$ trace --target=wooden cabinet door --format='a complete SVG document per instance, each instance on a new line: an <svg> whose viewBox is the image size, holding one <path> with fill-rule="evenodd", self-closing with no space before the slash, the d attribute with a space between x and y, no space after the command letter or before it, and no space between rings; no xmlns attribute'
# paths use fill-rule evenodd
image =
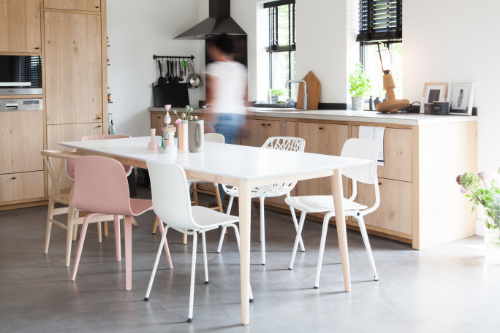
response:
<svg viewBox="0 0 500 333"><path fill-rule="evenodd" d="M94 11L98 11L97 12L101 11L101 0L44 0L44 8L56 9L71 10Z"/></svg>
<svg viewBox="0 0 500 333"><path fill-rule="evenodd" d="M305 139L305 151L311 153L316 153L330 155L340 155L343 145L348 138L348 125L315 123L305 122L299 122L297 136ZM332 195L331 183L329 179L325 178L319 178L317 179L307 180L299 182L297 186L297 196L310 195ZM343 183L344 197L347 197L348 189L347 179L343 176Z"/></svg>
<svg viewBox="0 0 500 333"><path fill-rule="evenodd" d="M151 127L149 128L156 129L156 135L161 137L162 133L162 128L165 126L164 119L166 112L151 112L150 116L151 118Z"/></svg>
<svg viewBox="0 0 500 333"><path fill-rule="evenodd" d="M412 235L412 184L408 182L379 178L381 200L378 209L364 218L366 225L406 234L399 236ZM358 195L355 201L366 205L370 207L374 204L375 200L373 185L358 183Z"/></svg>
<svg viewBox="0 0 500 333"><path fill-rule="evenodd" d="M102 134L102 125L98 124L64 124L60 125L47 125L47 145L48 149L61 150L71 150L70 148L64 147L58 144L58 142L71 141L78 141L83 136L97 135ZM68 178L67 178L65 173L63 173L61 187L66 188L72 186L72 181Z"/></svg>
<svg viewBox="0 0 500 333"><path fill-rule="evenodd" d="M18 111L0 112L0 174L15 173L31 171L43 170L43 160L40 153L43 148L43 115L41 110L35 111Z"/></svg>
<svg viewBox="0 0 500 333"><path fill-rule="evenodd" d="M18 52L41 53L41 5L40 0L0 0L0 52Z"/></svg>
<svg viewBox="0 0 500 333"><path fill-rule="evenodd" d="M244 145L256 147L260 147L264 143L267 138L266 121L261 119L248 119L246 122L244 132L241 138L241 144Z"/></svg>
<svg viewBox="0 0 500 333"><path fill-rule="evenodd" d="M56 12L45 12L45 44L46 94L47 124L57 124L102 122L103 116L103 102L101 49L101 16L97 15Z"/></svg>
<svg viewBox="0 0 500 333"><path fill-rule="evenodd" d="M44 171L37 171L35 172L27 172L10 174L0 175L0 202L3 203L24 200L44 199Z"/></svg>

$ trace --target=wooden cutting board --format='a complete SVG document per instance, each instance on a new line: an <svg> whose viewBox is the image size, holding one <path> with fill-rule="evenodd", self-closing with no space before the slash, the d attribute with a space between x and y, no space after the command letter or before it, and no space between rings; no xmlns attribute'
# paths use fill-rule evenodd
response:
<svg viewBox="0 0 500 333"><path fill-rule="evenodd" d="M318 108L319 98L321 85L319 81L312 71L308 71L310 72L303 78L307 85L307 110L317 110ZM303 109L303 100L304 84L300 82L298 90L297 102L296 109Z"/></svg>

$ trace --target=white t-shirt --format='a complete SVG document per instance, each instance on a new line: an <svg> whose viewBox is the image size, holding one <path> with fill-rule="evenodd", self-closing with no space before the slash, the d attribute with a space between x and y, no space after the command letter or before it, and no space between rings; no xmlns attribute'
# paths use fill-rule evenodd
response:
<svg viewBox="0 0 500 333"><path fill-rule="evenodd" d="M214 92L214 98L212 108L215 113L227 113L246 114L245 100L245 91L247 84L247 72L245 66L235 61L221 62L216 61L209 64L206 69L206 74L212 76L216 81L216 86Z"/></svg>

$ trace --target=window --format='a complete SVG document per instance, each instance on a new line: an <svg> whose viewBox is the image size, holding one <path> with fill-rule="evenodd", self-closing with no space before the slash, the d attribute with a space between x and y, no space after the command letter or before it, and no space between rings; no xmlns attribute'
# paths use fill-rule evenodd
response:
<svg viewBox="0 0 500 333"><path fill-rule="evenodd" d="M269 23L269 43L266 49L269 60L269 88L284 88L286 80L295 79L295 66L296 68L295 53L296 48L295 39L295 0L282 0L265 3L264 6L268 11ZM288 97L297 95L297 85L292 85L291 91L288 91Z"/></svg>
<svg viewBox="0 0 500 333"><path fill-rule="evenodd" d="M371 79L373 97L384 97L385 93L382 86L382 73L378 52L378 45L387 47L390 50L392 63L392 73L396 87L395 91L397 98L402 98L402 4L402 0L359 0L359 32L357 36L357 41L360 42L360 60L365 70Z"/></svg>

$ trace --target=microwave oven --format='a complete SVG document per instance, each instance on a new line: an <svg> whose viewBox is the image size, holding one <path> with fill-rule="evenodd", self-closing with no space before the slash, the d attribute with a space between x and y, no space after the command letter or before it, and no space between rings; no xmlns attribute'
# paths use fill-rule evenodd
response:
<svg viewBox="0 0 500 333"><path fill-rule="evenodd" d="M0 55L0 95L42 95L42 60L41 56L24 56Z"/></svg>

